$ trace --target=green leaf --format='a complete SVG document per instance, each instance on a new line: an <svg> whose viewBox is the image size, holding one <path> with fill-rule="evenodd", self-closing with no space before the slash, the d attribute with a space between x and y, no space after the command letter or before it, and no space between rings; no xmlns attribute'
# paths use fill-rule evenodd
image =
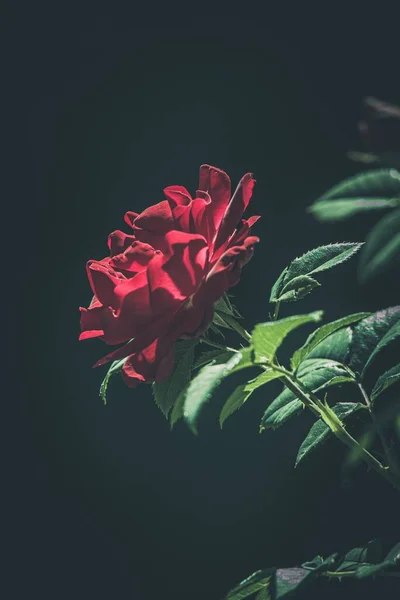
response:
<svg viewBox="0 0 400 600"><path fill-rule="evenodd" d="M207 351L200 355L194 364L193 369L199 368L213 361L215 365L216 364L227 362L232 356L234 352L232 351L225 351L221 349L217 349L213 350Z"/></svg>
<svg viewBox="0 0 400 600"><path fill-rule="evenodd" d="M313 363L312 368L299 376L299 381L309 390L315 393L340 383L351 382L353 381L343 366L332 361L309 361ZM260 426L260 431L267 429L276 429L285 423L291 418L301 413L303 408L303 404L290 389L284 388L283 390L271 404L267 408L262 418Z"/></svg>
<svg viewBox="0 0 400 600"><path fill-rule="evenodd" d="M347 371L348 367L343 364L339 361L328 358L310 358L311 353L299 366L297 373L297 377L301 380L317 371L322 369L327 370L325 369L332 370L332 375L348 374L352 371ZM329 372L327 374L329 377Z"/></svg>
<svg viewBox="0 0 400 600"><path fill-rule="evenodd" d="M394 324L379 341L377 345L371 354L367 362L364 367L363 372L364 373L371 363L375 358L379 352L380 352L386 347L400 337L400 312L399 314L399 320L396 322Z"/></svg>
<svg viewBox="0 0 400 600"><path fill-rule="evenodd" d="M346 326L354 323L364 318L368 317L371 313L363 312L347 316L322 326L309 335L304 345L293 354L291 361L292 369L297 369L300 364L319 343L336 331Z"/></svg>
<svg viewBox="0 0 400 600"><path fill-rule="evenodd" d="M213 317L213 324L218 327L224 327L222 328L232 329L231 327L224 318L224 315L228 314L227 313L223 313L219 314L219 313L215 311Z"/></svg>
<svg viewBox="0 0 400 600"><path fill-rule="evenodd" d="M309 207L308 211L321 221L329 221L342 219L362 211L380 209L397 205L400 195L400 173L395 169L378 169L372 171L364 172L351 177L341 182L330 189Z"/></svg>
<svg viewBox="0 0 400 600"><path fill-rule="evenodd" d="M277 569L276 574L276 599L278 600L294 596L294 594L302 590L316 579L323 573L329 570L335 563L336 555L334 554L318 564L313 569L301 567L296 567L280 569Z"/></svg>
<svg viewBox="0 0 400 600"><path fill-rule="evenodd" d="M270 369L262 373L257 377L249 381L245 384L238 386L230 396L224 405L220 414L220 425L221 429L226 419L230 416L244 404L252 393L255 390L270 381L277 378L282 377L282 373Z"/></svg>
<svg viewBox="0 0 400 600"><path fill-rule="evenodd" d="M321 446L321 445L328 437L332 432L326 423L320 419L318 419L311 428L307 436L301 445L297 455L295 466L296 466L313 451ZM356 403L338 403L332 407L333 412L341 419L345 419L350 415L359 410L365 408L364 404Z"/></svg>
<svg viewBox="0 0 400 600"><path fill-rule="evenodd" d="M277 300L280 302L287 301L285 302L296 301L303 298L315 288L320 287L320 283L318 281L307 275L301 275L290 280L285 286L284 284L281 294Z"/></svg>
<svg viewBox="0 0 400 600"><path fill-rule="evenodd" d="M375 576L379 573L383 574L385 571L390 570L400 564L400 543L397 543L390 551L387 555L383 561L375 563L369 560L367 556L364 564L359 564L356 568L355 573L356 579L363 579L368 577ZM398 575L400 578L400 571L395 570Z"/></svg>
<svg viewBox="0 0 400 600"><path fill-rule="evenodd" d="M214 305L214 309L219 312L227 314L234 317L240 317L240 315L236 308L232 304L228 296L229 295L224 294L223 296L218 299Z"/></svg>
<svg viewBox="0 0 400 600"><path fill-rule="evenodd" d="M166 417L168 417L168 413L182 391L186 386L190 380L194 357L194 349L198 340L185 340L176 343L175 348L174 365L174 369L170 376L164 381L160 383L153 383L152 388L155 401L157 405Z"/></svg>
<svg viewBox="0 0 400 600"><path fill-rule="evenodd" d="M398 364L393 367L380 376L375 385L371 393L371 401L374 402L378 396L382 394L387 388L396 383L400 380L400 364Z"/></svg>
<svg viewBox="0 0 400 600"><path fill-rule="evenodd" d="M270 300L268 301L272 302L270 303L277 302L281 292L283 285L283 281L286 275L288 268L287 266L281 273L271 289Z"/></svg>
<svg viewBox="0 0 400 600"><path fill-rule="evenodd" d="M116 374L121 371L124 364L126 360L126 357L118 361L114 361L109 368L105 377L102 382L100 386L99 394L103 401L104 405L108 404L107 403L107 392L109 381L111 376Z"/></svg>
<svg viewBox="0 0 400 600"><path fill-rule="evenodd" d="M310 275L327 270L344 262L356 253L361 247L363 243L336 243L323 246L321 246L307 252L301 256L293 260L289 267L284 280L285 285L291 280L301 275Z"/></svg>
<svg viewBox="0 0 400 600"><path fill-rule="evenodd" d="M275 576L276 568L268 568L270 569L258 570L239 584L232 590L228 594L225 598L225 600L243 600L261 590L265 589L269 590L273 587L273 591L271 596L271 600L275 600Z"/></svg>
<svg viewBox="0 0 400 600"><path fill-rule="evenodd" d="M252 393L252 390L246 390L246 385L244 384L237 387L229 397L223 407L221 411L219 420L221 429L224 423L227 418L240 408L242 407Z"/></svg>
<svg viewBox="0 0 400 600"><path fill-rule="evenodd" d="M213 392L222 382L225 378L236 371L254 366L252 349L250 348L244 348L233 355L226 363L220 364L210 364L202 368L197 375L190 383L185 393L185 398L183 411L185 419L194 433L197 433L197 423L200 411L204 405L211 397Z"/></svg>
<svg viewBox="0 0 400 600"><path fill-rule="evenodd" d="M342 363L346 362L348 356L353 335L353 331L351 327L347 327L337 331L326 338L315 347L311 351L308 355L307 360L313 358L323 358L332 359Z"/></svg>
<svg viewBox="0 0 400 600"><path fill-rule="evenodd" d="M395 306L382 310L378 311L365 319L361 320L354 328L352 341L350 349L349 367L355 372L361 374L370 357L374 352L380 341L391 328L394 325L400 320L400 306Z"/></svg>
<svg viewBox="0 0 400 600"><path fill-rule="evenodd" d="M367 236L365 244L360 255L359 270L359 278L360 282L366 282L377 275L387 271L393 267L400 264L400 209L391 212L380 220Z"/></svg>
<svg viewBox="0 0 400 600"><path fill-rule="evenodd" d="M179 395L172 408L169 419L170 421L170 428L172 429L176 423L179 419L183 418L183 409L186 396L186 393L188 386L185 387Z"/></svg>
<svg viewBox="0 0 400 600"><path fill-rule="evenodd" d="M287 335L292 331L302 325L311 322L317 322L321 320L323 313L322 311L317 311L312 313L290 317L276 321L257 324L252 333L252 344L254 348L257 362L272 361L277 350Z"/></svg>
<svg viewBox="0 0 400 600"><path fill-rule="evenodd" d="M317 220L322 221L330 221L330 222L343 220L351 217L359 213L393 208L399 205L399 200L392 198L377 198L345 198L337 200L325 200L317 201L307 209Z"/></svg>
<svg viewBox="0 0 400 600"><path fill-rule="evenodd" d="M246 391L253 391L258 388L275 379L282 377L283 375L282 373L273 369L268 369L260 374L255 378L247 382L246 387Z"/></svg>
<svg viewBox="0 0 400 600"><path fill-rule="evenodd" d="M290 264L281 274L272 289L270 297L270 302L294 301L302 298L320 284L312 275L329 269L342 263L347 260L361 248L362 244L358 243L337 243L316 248L293 260Z"/></svg>

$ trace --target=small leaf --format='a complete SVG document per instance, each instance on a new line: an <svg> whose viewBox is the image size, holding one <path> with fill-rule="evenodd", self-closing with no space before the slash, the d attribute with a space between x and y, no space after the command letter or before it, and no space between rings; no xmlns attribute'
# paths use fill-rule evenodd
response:
<svg viewBox="0 0 400 600"><path fill-rule="evenodd" d="M238 386L225 403L220 414L220 423L221 429L226 419L237 410L246 402L253 391L270 381L277 378L282 377L282 373L269 369L261 374L257 377L249 381L245 384Z"/></svg>
<svg viewBox="0 0 400 600"><path fill-rule="evenodd" d="M343 219L365 210L374 210L394 206L399 199L400 193L400 173L395 169L385 168L358 174L343 181L331 188L309 207L308 211L322 221L329 221Z"/></svg>
<svg viewBox="0 0 400 600"><path fill-rule="evenodd" d="M255 378L247 382L246 387L246 391L253 391L258 388L275 379L282 377L283 375L282 373L273 369L268 369L260 374Z"/></svg>
<svg viewBox="0 0 400 600"><path fill-rule="evenodd" d="M391 212L380 220L367 236L365 244L360 255L359 270L359 278L361 282L366 282L377 275L387 271L393 267L400 264L400 209Z"/></svg>
<svg viewBox="0 0 400 600"><path fill-rule="evenodd" d="M263 589L268 589L275 584L275 575L276 569L273 568L266 569L257 571L237 585L233 590L231 590L225 598L225 600L243 600ZM275 600L275 593L274 593L270 600Z"/></svg>
<svg viewBox="0 0 400 600"><path fill-rule="evenodd" d="M201 354L195 362L193 368L196 369L201 367L214 361L214 364L218 364L226 362L232 357L233 353L232 351L225 351L221 349L217 349L213 350L207 351Z"/></svg>
<svg viewBox="0 0 400 600"><path fill-rule="evenodd" d="M380 376L375 385L371 393L371 401L374 402L378 396L382 394L387 388L396 383L400 380L400 364L398 364L393 367Z"/></svg>
<svg viewBox="0 0 400 600"><path fill-rule="evenodd" d="M301 445L297 455L295 466L296 466L313 451L319 447L328 437L332 432L326 423L322 419L318 419L311 428L307 436ZM341 419L345 419L350 415L359 410L365 408L365 406L359 403L338 403L332 407L333 412Z"/></svg>
<svg viewBox="0 0 400 600"><path fill-rule="evenodd" d="M311 322L317 322L321 320L323 314L322 310L304 315L299 315L290 317L276 321L257 324L252 333L252 344L254 348L256 356L256 362L272 361L277 350L287 335L292 331L302 325Z"/></svg>
<svg viewBox="0 0 400 600"><path fill-rule="evenodd" d="M319 247L307 252L298 258L294 259L290 265L284 279L284 286L291 280L301 275L310 275L330 269L346 261L360 249L362 245L361 243L337 243Z"/></svg>
<svg viewBox="0 0 400 600"><path fill-rule="evenodd" d="M223 313L219 314L216 310L213 316L213 324L218 327L224 327L222 328L232 329L231 327L224 318L224 315L228 313Z"/></svg>
<svg viewBox="0 0 400 600"><path fill-rule="evenodd" d="M312 361L313 363L311 370L299 375L299 381L309 390L316 393L337 384L354 381L348 375L343 366L331 361ZM291 418L301 413L303 408L302 402L296 398L295 394L286 387L269 406L264 413L261 421L260 430L269 429L276 429L285 423ZM320 369L314 362L321 363Z"/></svg>
<svg viewBox="0 0 400 600"><path fill-rule="evenodd" d="M286 301L295 301L303 298L315 288L320 287L320 283L318 281L307 275L302 275L294 278L285 285L284 286L280 295L277 301L281 302Z"/></svg>
<svg viewBox="0 0 400 600"><path fill-rule="evenodd" d="M220 313L224 313L230 315L234 317L240 317L240 315L236 309L232 304L229 298L225 293L223 296L218 299L214 305L214 309Z"/></svg>
<svg viewBox="0 0 400 600"><path fill-rule="evenodd" d="M368 317L371 313L363 312L347 316L322 326L309 335L304 345L293 354L291 361L291 365L293 369L297 369L299 365L317 345L331 334L340 329L346 326L354 323L364 318Z"/></svg>
<svg viewBox="0 0 400 600"><path fill-rule="evenodd" d="M107 403L107 392L109 381L111 376L116 374L121 371L124 364L126 360L126 357L118 361L114 361L109 368L105 377L102 382L100 386L99 394L101 397L105 406Z"/></svg>
<svg viewBox="0 0 400 600"><path fill-rule="evenodd" d="M355 327L353 331L353 337L350 349L349 367L355 372L361 374L379 342L384 336L400 319L400 306L394 306L374 313L370 316L360 321Z"/></svg>
<svg viewBox="0 0 400 600"><path fill-rule="evenodd" d="M254 366L252 359L253 353L251 348L244 348L233 355L226 363L220 364L210 364L202 368L197 375L193 378L185 392L185 398L183 411L185 419L194 433L197 433L197 423L200 411L203 406L211 397L213 392L222 382L225 378L236 371Z"/></svg>
<svg viewBox="0 0 400 600"><path fill-rule="evenodd" d="M223 407L221 411L219 420L221 429L226 419L230 416L237 410L242 407L252 393L252 390L248 391L245 384L244 384L237 387L229 397Z"/></svg>
<svg viewBox="0 0 400 600"><path fill-rule="evenodd" d="M283 285L283 281L286 275L288 268L287 266L281 273L280 275L274 284L271 290L270 298L270 302L272 303L277 301L280 295Z"/></svg>
<svg viewBox="0 0 400 600"><path fill-rule="evenodd" d="M164 381L160 383L153 383L152 387L155 401L157 405L166 417L168 417L168 413L181 392L186 386L190 379L194 356L194 349L198 340L185 340L176 343L175 350L174 365L174 369L170 376Z"/></svg>

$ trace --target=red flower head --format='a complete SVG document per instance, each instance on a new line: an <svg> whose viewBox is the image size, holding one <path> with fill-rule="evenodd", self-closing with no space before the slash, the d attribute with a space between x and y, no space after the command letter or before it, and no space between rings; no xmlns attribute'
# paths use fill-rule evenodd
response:
<svg viewBox="0 0 400 600"><path fill-rule="evenodd" d="M98 261L92 260L87 263L87 274L94 296L89 308L81 308L81 340L98 337L110 345L126 343L100 360L95 366L126 357L121 376L132 388L140 382L163 381L173 370L174 343L180 338L191 338L200 336L213 320L213 305L228 289L238 283L242 268L252 256L257 237L250 235L252 226L260 217L251 217L237 228L251 197L255 180L249 172L243 177L231 199L231 184L227 173L208 165L201 165L200 170L200 184L194 199L183 186L171 186L164 189L165 200L148 208L140 214L127 212L124 219L132 230L131 235L118 230L110 234L108 240L110 256Z"/></svg>

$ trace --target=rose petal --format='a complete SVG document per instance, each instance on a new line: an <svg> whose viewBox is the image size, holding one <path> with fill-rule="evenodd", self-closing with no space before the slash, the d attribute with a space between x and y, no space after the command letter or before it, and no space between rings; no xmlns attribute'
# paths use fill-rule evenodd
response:
<svg viewBox="0 0 400 600"><path fill-rule="evenodd" d="M190 204L192 200L191 196L186 188L182 186L168 186L163 190L166 197L169 202L172 211L176 206L182 205L186 206Z"/></svg>
<svg viewBox="0 0 400 600"><path fill-rule="evenodd" d="M108 247L110 251L111 256L117 255L125 251L135 240L135 236L125 234L123 231L117 230L113 232L108 236Z"/></svg>
<svg viewBox="0 0 400 600"><path fill-rule="evenodd" d="M114 270L107 262L90 260L87 264L87 273L90 285L94 294L103 305L108 306L114 306L114 289L125 277L120 273Z"/></svg>
<svg viewBox="0 0 400 600"><path fill-rule="evenodd" d="M211 202L210 211L214 232L217 231L224 215L230 200L231 188L231 182L229 176L223 171L207 164L203 164L200 168L199 179L199 191L207 192L211 198Z"/></svg>
<svg viewBox="0 0 400 600"><path fill-rule="evenodd" d="M156 252L151 245L135 240L124 252L113 257L110 263L114 268L132 273L136 273L142 270L149 262Z"/></svg>
<svg viewBox="0 0 400 600"><path fill-rule="evenodd" d="M247 173L240 181L230 202L223 217L216 236L214 247L214 251L218 249L229 237L233 232L238 224L243 213L247 207L252 195L252 191L255 183L252 173Z"/></svg>
<svg viewBox="0 0 400 600"><path fill-rule="evenodd" d="M149 231L160 234L161 233L165 233L173 228L174 224L174 220L169 202L165 200L144 210L140 215L136 217L132 225L134 230L139 229Z"/></svg>

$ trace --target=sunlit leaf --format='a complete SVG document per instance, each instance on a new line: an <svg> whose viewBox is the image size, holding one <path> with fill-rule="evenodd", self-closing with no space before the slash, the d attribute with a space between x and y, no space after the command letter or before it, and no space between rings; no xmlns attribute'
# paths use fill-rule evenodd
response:
<svg viewBox="0 0 400 600"><path fill-rule="evenodd" d="M225 598L225 600L243 600L249 598L251 595L264 589L271 589L271 587L275 585L275 575L276 569L273 568L266 569L257 571L237 585L233 590L231 590ZM274 588L270 600L276 600L275 590Z"/></svg>
<svg viewBox="0 0 400 600"><path fill-rule="evenodd" d="M317 322L321 320L323 314L322 310L304 315L299 315L290 317L276 321L267 322L256 325L252 333L252 344L254 348L256 357L256 362L272 361L277 350L285 338L290 332L304 324L311 322Z"/></svg>
<svg viewBox="0 0 400 600"><path fill-rule="evenodd" d="M309 361L314 363L309 371L299 375L299 381L309 390L316 393L338 384L352 382L353 380L348 374L344 367L332 361ZM303 404L290 389L285 388L273 401L266 410L262 418L260 426L260 431L267 429L274 429L279 427L285 423L291 418L301 413L303 408ZM320 369L318 366L317 362L321 362Z"/></svg>
<svg viewBox="0 0 400 600"><path fill-rule="evenodd" d="M249 381L245 384L238 386L230 396L224 405L220 414L220 426L222 427L226 419L230 416L246 402L253 391L271 381L282 376L282 373L270 369L262 373L257 377Z"/></svg>
<svg viewBox="0 0 400 600"><path fill-rule="evenodd" d="M369 316L371 313L363 312L347 316L322 326L309 335L304 345L293 354L291 361L291 365L293 369L297 369L299 365L316 346L331 334L340 329L348 325L355 323L360 320Z"/></svg>
<svg viewBox="0 0 400 600"><path fill-rule="evenodd" d="M367 236L365 244L360 255L359 270L359 277L361 282L364 282L379 274L384 272L397 265L400 265L400 209L391 212L380 220Z"/></svg>
<svg viewBox="0 0 400 600"><path fill-rule="evenodd" d="M194 433L197 433L197 423L200 412L205 403L209 401L214 391L222 382L226 377L239 370L253 366L253 353L251 348L244 348L232 356L226 363L220 364L210 364L202 368L196 376L192 380L186 390L183 411L185 419Z"/></svg>
<svg viewBox="0 0 400 600"><path fill-rule="evenodd" d="M107 392L108 386L111 376L115 375L121 371L124 364L126 360L126 357L118 361L114 361L109 368L105 377L102 382L100 386L99 394L105 405L107 402Z"/></svg>
<svg viewBox="0 0 400 600"><path fill-rule="evenodd" d="M296 458L296 466L313 451L321 446L322 443L328 438L331 433L331 431L327 424L319 418L311 428L307 436L301 445ZM332 408L333 412L341 419L345 419L350 415L361 409L365 409L365 405L358 403L337 403Z"/></svg>

